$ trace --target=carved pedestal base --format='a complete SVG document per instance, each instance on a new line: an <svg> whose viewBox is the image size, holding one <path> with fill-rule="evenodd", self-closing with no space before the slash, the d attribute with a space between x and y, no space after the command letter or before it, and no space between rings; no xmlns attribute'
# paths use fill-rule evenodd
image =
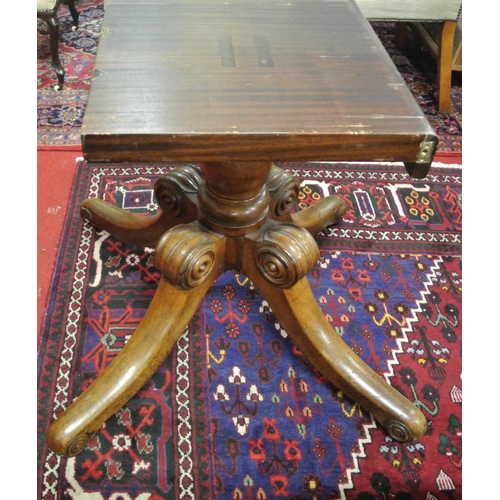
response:
<svg viewBox="0 0 500 500"><path fill-rule="evenodd" d="M319 250L313 236L324 228L341 220L346 207L339 196L326 197L308 209L292 214L291 209L298 197L299 183L291 175L267 162L209 162L198 168L188 165L177 168L156 182L155 195L162 210L156 215L144 217L131 214L97 199L86 199L81 210L82 216L101 229L126 242L155 248L155 265L161 272L160 283L146 315L122 351L106 369L51 426L48 433L48 444L54 452L70 456L79 453L107 419L135 394L155 372L185 329L204 295L220 274L232 268L246 275L259 289L294 343L324 376L372 414L396 441L406 441L418 438L426 431L427 423L421 411L376 374L344 343L325 318L315 300L306 276L319 257Z"/></svg>

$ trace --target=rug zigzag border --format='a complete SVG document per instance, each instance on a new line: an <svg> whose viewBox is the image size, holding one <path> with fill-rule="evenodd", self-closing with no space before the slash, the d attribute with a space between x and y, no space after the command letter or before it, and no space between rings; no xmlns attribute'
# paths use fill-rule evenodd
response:
<svg viewBox="0 0 500 500"><path fill-rule="evenodd" d="M350 490L354 487L353 480L353 475L361 472L360 467L359 459L366 457L365 445L371 444L373 441L371 431L377 427L377 423L371 414L370 415L372 420L371 424L362 425L365 432L365 436L359 439L357 443L360 449L359 453L352 453L353 462L355 463L354 467L347 468L345 472L348 480L348 483L339 484L340 500L348 500L346 494L345 490Z"/></svg>
<svg viewBox="0 0 500 500"><path fill-rule="evenodd" d="M426 289L420 292L421 297L415 301L416 307L411 308L412 314L412 318L407 318L408 326L400 331L405 335L401 338L397 339L397 348L392 350L392 359L388 358L388 371L383 373L385 380L391 385L391 380L395 375L394 370L394 366L399 364L397 357L400 354L404 353L402 345L409 342L407 334L414 331L413 324L418 321L417 313L422 312L421 306L425 301L425 296L430 294L429 287L433 284L432 279L436 277L436 273L440 268L439 264L443 261L442 257L438 256L434 258L434 264L431 268L427 280L423 285ZM339 485L340 500L348 500L345 492L354 489L353 479L353 475L361 473L359 459L366 458L366 454L364 446L373 442L371 431L378 426L372 415L372 425L364 425L365 437L358 439L358 445L360 448L360 452L351 454L356 467L346 469L346 474L349 482Z"/></svg>
<svg viewBox="0 0 500 500"><path fill-rule="evenodd" d="M71 370L71 363L74 357L74 348L77 343L75 338L79 331L79 321L82 314L83 301L84 297L80 291L83 286L89 270L88 263L88 259L90 255L90 244L93 232L93 226L87 222L83 225L78 247L76 267L80 272L73 272L72 293L67 304L67 321L64 330L64 338L63 349L59 358L59 363L56 380L56 385L53 403L52 417L55 419L58 415L60 409L65 411L69 398L69 391L70 383L69 378L63 368L67 366L68 374ZM65 385L59 385L58 380L66 381ZM76 304L76 308L72 307ZM58 397L62 394L62 398ZM68 353L67 357L64 355Z"/></svg>
<svg viewBox="0 0 500 500"><path fill-rule="evenodd" d="M434 265L430 270L427 281L423 285L426 289L420 292L421 298L415 301L416 307L411 309L412 317L407 319L408 326L401 329L403 336L396 340L397 348L392 350L392 359L388 359L388 370L384 374L385 380L391 385L391 380L395 375L394 366L399 365L398 355L404 353L403 344L409 343L408 333L414 332L413 324L419 322L418 313L422 312L421 304L426 303L425 297L431 293L429 289L433 283L432 279L435 277L440 268L439 264L443 262L442 256L434 256Z"/></svg>

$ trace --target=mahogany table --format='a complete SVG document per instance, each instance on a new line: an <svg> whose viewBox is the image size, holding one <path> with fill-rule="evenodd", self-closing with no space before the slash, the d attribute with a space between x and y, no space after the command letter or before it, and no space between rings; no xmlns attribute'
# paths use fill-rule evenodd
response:
<svg viewBox="0 0 500 500"><path fill-rule="evenodd" d="M425 178L439 141L368 22L352 0L182 0L108 0L89 98L82 128L83 153L87 162L192 162L199 166L183 163L155 183L155 193L160 209L156 216L133 215L96 198L84 201L81 216L123 241L155 248L155 265L161 272L160 283L146 315L119 355L52 425L48 434L48 444L57 454L74 455L82 450L104 422L144 385L171 350L207 291L221 273L232 268L246 275L258 287L294 343L326 378L370 412L395 440L406 441L422 436L428 424L421 411L370 369L340 338L320 311L306 276L320 255L313 235L342 218L346 206L339 196L329 196L302 212L291 213L299 191L298 180L272 163L282 161L401 161L411 176Z"/></svg>

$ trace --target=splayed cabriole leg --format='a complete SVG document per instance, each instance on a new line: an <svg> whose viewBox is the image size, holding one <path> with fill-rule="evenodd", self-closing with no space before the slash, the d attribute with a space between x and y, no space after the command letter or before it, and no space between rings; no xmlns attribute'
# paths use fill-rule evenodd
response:
<svg viewBox="0 0 500 500"><path fill-rule="evenodd" d="M76 8L75 5L75 0L67 0L67 3L71 14L73 19L73 23L75 28L78 28L79 13Z"/></svg>
<svg viewBox="0 0 500 500"><path fill-rule="evenodd" d="M91 436L97 432L105 421L118 410L151 378L186 328L200 301L223 269L225 246L225 238L206 231L196 222L190 225L182 225L172 229L161 238L156 248L155 263L162 273L160 283L146 314L130 339L119 354L105 370L70 406L51 426L48 433L48 445L54 452L71 457L83 450Z"/></svg>
<svg viewBox="0 0 500 500"><path fill-rule="evenodd" d="M250 235L245 241L242 273L250 278L263 294L279 320L293 341L315 367L331 382L369 411L387 430L392 437L399 441L407 441L418 438L426 431L427 423L421 411L368 367L345 343L330 325L317 304L305 275L319 258L319 251L314 240L310 236L341 220L346 210L346 204L339 196L334 195L323 198L309 208L292 214L291 210L298 200L299 184L295 177L274 166L266 183L271 196L269 217L282 223L268 224L260 235Z"/></svg>
<svg viewBox="0 0 500 500"><path fill-rule="evenodd" d="M253 282L265 297L280 323L295 344L312 364L333 384L371 413L387 430L391 437L399 441L408 441L418 438L426 431L427 422L420 410L395 389L389 385L360 359L345 343L328 322L317 304L304 272L309 260L305 258L314 244L300 232L297 225L294 229L290 224L288 237L293 236L291 245L284 236L279 241L277 234L282 232L282 227L271 228L257 240L252 236L246 239L243 273ZM292 247L295 254L289 253Z"/></svg>
<svg viewBox="0 0 500 500"><path fill-rule="evenodd" d="M155 265L161 272L161 281L146 315L122 351L98 378L49 428L48 444L55 453L74 455L83 449L92 434L147 382L170 351L190 320L202 298L219 274L229 269L243 272L261 291L292 340L327 379L373 414L395 440L405 441L417 438L426 431L426 420L418 409L374 372L343 342L324 317L314 298L306 276L319 258L319 249L312 235L341 219L345 211L345 204L339 196L328 196L308 209L292 214L291 210L298 198L299 184L291 175L267 162L212 162L201 164L200 169L190 166L178 167L156 183L155 193L162 212L158 216L144 217L131 214L99 200L87 200L82 207L82 215L98 227L127 242L139 245L155 246Z"/></svg>

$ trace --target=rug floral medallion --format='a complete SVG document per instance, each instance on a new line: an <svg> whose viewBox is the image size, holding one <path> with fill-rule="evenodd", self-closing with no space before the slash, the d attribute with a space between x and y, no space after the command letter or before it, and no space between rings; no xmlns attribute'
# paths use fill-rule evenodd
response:
<svg viewBox="0 0 500 500"><path fill-rule="evenodd" d="M45 437L49 424L108 366L133 333L152 300L160 274L152 265L153 249L126 245L81 220L78 207L86 197L99 197L132 212L153 214L158 210L153 194L154 182L174 166L169 164L88 166L81 162L55 272L38 367L38 498L47 500L274 499L436 500L461 499L461 294L461 168L435 164L426 180L409 179L402 165L386 164L279 164L301 180L300 207L309 206L325 195L336 193L343 197L348 207L344 221L321 232L317 238L321 256L308 277L319 306L337 333L375 372L420 408L430 424L424 437L404 444L392 440L365 410L325 380L291 342L258 289L243 275L227 271L212 285L176 346L148 383L102 427L82 453L70 459L57 456L47 448Z"/></svg>

